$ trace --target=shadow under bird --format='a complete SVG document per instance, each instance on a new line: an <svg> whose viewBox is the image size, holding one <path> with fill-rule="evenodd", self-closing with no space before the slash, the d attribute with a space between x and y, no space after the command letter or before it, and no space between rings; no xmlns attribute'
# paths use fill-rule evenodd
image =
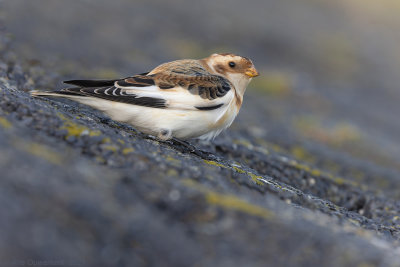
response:
<svg viewBox="0 0 400 267"><path fill-rule="evenodd" d="M147 134L156 136L162 140L177 138L183 140L194 138L209 140L214 138L223 130L230 126L237 115L243 102L243 96L248 85L252 78L260 75L249 58L227 53L225 54L213 54L206 58L197 60L191 59L177 60L159 65L150 72L116 80L73 80L64 82L76 86L58 91L31 91L32 96L40 96L63 97L82 103L102 111L115 121L126 123Z"/></svg>

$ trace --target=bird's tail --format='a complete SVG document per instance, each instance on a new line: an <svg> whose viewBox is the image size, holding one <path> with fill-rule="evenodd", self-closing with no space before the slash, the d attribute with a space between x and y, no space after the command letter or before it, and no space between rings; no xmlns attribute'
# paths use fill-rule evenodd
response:
<svg viewBox="0 0 400 267"><path fill-rule="evenodd" d="M65 91L44 91L34 90L30 92L31 96L36 97L44 96L45 97L49 96L52 97L60 97L77 96L82 96L78 94L73 92Z"/></svg>
<svg viewBox="0 0 400 267"><path fill-rule="evenodd" d="M42 91L34 90L30 92L31 96L35 97L42 96L60 96L60 95L54 92L48 91Z"/></svg>

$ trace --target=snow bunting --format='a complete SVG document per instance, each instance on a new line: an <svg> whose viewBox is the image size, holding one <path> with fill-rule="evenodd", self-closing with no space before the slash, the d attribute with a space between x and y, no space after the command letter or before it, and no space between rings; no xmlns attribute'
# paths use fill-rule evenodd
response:
<svg viewBox="0 0 400 267"><path fill-rule="evenodd" d="M102 111L114 120L128 124L145 133L156 136L162 140L176 138L184 140L192 138L197 138L209 140L214 138L223 130L230 126L240 109L246 88L252 78L259 75L250 59L232 54L213 54L206 58L198 60L188 59L173 61L159 65L150 72L116 80L73 80L63 82L76 86L58 91L51 91L47 92L33 91L32 96L50 96L67 98L87 105Z"/></svg>

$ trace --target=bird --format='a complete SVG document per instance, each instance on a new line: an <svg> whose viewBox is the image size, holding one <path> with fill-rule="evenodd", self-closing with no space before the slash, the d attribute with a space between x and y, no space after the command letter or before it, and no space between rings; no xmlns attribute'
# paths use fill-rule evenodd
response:
<svg viewBox="0 0 400 267"><path fill-rule="evenodd" d="M213 139L232 124L240 109L243 102L243 96L250 81L259 74L252 61L248 58L230 53L215 53L203 59L183 59L164 63L147 72L116 80L74 80L64 81L64 83L75 86L56 91L32 91L31 95L35 97L63 97L84 104L101 111L116 121L128 124L146 134L154 136L164 141L176 138L182 140L195 139L209 140Z"/></svg>

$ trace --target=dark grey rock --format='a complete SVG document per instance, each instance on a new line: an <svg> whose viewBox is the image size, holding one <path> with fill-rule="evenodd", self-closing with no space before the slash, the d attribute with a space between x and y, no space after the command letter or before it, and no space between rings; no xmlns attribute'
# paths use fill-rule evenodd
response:
<svg viewBox="0 0 400 267"><path fill-rule="evenodd" d="M307 266L398 266L400 261L399 241L400 235L399 218L400 208L398 188L398 170L338 151L320 143L307 141L296 135L288 125L273 118L259 96L250 93L246 99L251 105L244 106L242 115L229 131L210 143L192 142L199 149L196 154L180 144L158 141L137 131L132 127L111 120L99 112L73 102L30 97L28 90L35 88L56 87L64 75L39 62L33 62L15 55L6 35L3 31L0 35L0 201L0 266L34 265L39 266ZM255 126L251 122L258 119L272 124ZM307 153L314 158L313 164L308 160ZM55 5L65 5L58 1Z"/></svg>

